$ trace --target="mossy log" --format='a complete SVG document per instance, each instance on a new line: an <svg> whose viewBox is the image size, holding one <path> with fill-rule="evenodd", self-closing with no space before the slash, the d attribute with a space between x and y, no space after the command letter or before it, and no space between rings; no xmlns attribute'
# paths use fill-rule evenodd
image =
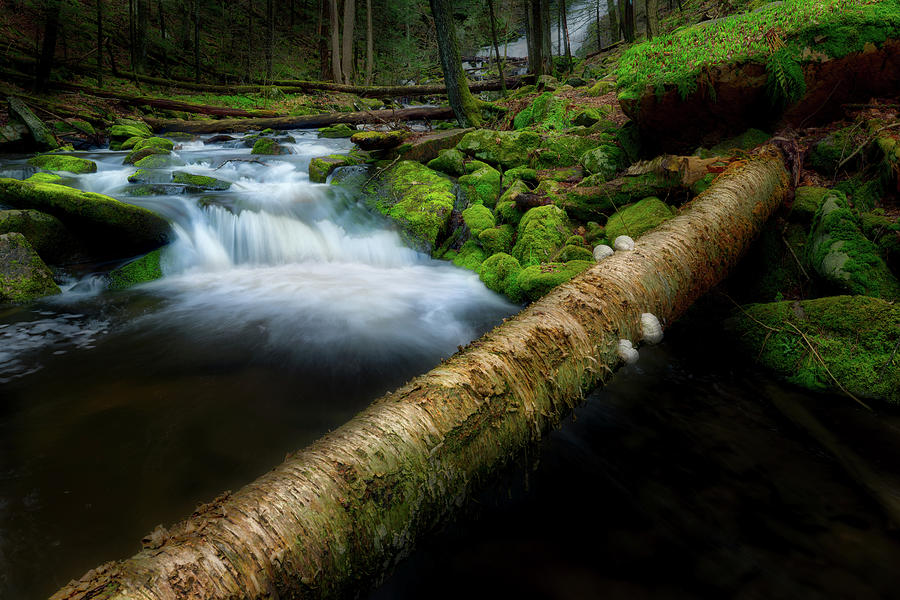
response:
<svg viewBox="0 0 900 600"><path fill-rule="evenodd" d="M274 117L270 118L225 119L211 121L193 121L173 119L160 119L144 118L156 131L177 131L191 133L215 133L271 129L317 128L339 123L360 124L426 119L445 119L454 117L450 107L420 107L407 109L328 113L315 115Z"/></svg>
<svg viewBox="0 0 900 600"><path fill-rule="evenodd" d="M732 268L789 190L788 175L778 152L770 149L727 171L682 214L642 237L633 251L617 253L564 284L426 374L380 398L346 424L301 451L289 455L282 464L244 488L198 508L190 518L168 530L159 528L144 540L145 549L129 559L103 565L58 591L52 599L299 598L346 596L371 583L410 551L417 536L442 522L491 472L536 440L582 400L586 392L609 378L620 362L616 351L618 339L640 340L641 313L650 312L669 324Z"/></svg>

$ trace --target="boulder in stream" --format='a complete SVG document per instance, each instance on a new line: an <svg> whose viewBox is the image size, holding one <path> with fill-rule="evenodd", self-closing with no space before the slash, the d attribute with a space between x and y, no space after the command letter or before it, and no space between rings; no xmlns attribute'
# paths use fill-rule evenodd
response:
<svg viewBox="0 0 900 600"><path fill-rule="evenodd" d="M59 219L36 210L2 210L0 214L0 235L15 232L24 235L34 249L45 262L53 264L63 264L80 258L82 254L80 245Z"/></svg>
<svg viewBox="0 0 900 600"><path fill-rule="evenodd" d="M33 157L27 162L31 165L51 171L64 171L78 174L89 173L94 173L98 170L96 163L90 160L70 155L45 154Z"/></svg>
<svg viewBox="0 0 900 600"><path fill-rule="evenodd" d="M407 136L407 133L403 131L365 131L354 133L350 138L353 143L363 150L385 150L393 148L400 145Z"/></svg>
<svg viewBox="0 0 900 600"><path fill-rule="evenodd" d="M386 172L382 179L381 192L375 199L375 206L379 211L399 224L403 229L403 235L411 243L430 252L434 250L441 239L447 232L455 201L454 184L449 178L415 161L401 161Z"/></svg>
<svg viewBox="0 0 900 600"><path fill-rule="evenodd" d="M54 281L51 272L22 234L14 232L0 235L0 303L18 303L27 302L40 297L60 293L60 289Z"/></svg>
<svg viewBox="0 0 900 600"><path fill-rule="evenodd" d="M141 283L152 281L162 277L161 260L162 249L158 249L131 261L115 269L108 274L109 289L116 290L125 289Z"/></svg>
<svg viewBox="0 0 900 600"><path fill-rule="evenodd" d="M193 174L183 171L176 171L172 173L172 181L178 184L182 184L207 191L224 191L231 187L231 182L221 180L213 177Z"/></svg>
<svg viewBox="0 0 900 600"><path fill-rule="evenodd" d="M270 138L262 137L255 141L250 154L261 155L279 155L287 153L285 149L274 140Z"/></svg>

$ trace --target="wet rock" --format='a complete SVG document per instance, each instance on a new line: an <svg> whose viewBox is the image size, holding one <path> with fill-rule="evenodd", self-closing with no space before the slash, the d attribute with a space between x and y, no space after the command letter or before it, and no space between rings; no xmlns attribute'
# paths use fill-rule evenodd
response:
<svg viewBox="0 0 900 600"><path fill-rule="evenodd" d="M236 138L232 136L225 134L218 134L220 135L215 135L205 140L204 144L217 144L235 140Z"/></svg>
<svg viewBox="0 0 900 600"><path fill-rule="evenodd" d="M70 155L40 155L30 158L28 163L33 166L52 171L64 171L78 174L87 173L93 173L97 171L97 164L90 160Z"/></svg>
<svg viewBox="0 0 900 600"><path fill-rule="evenodd" d="M364 150L387 150L399 146L407 136L406 132L400 131L388 131L384 132L378 131L365 131L354 133L350 138L352 142Z"/></svg>
<svg viewBox="0 0 900 600"><path fill-rule="evenodd" d="M80 245L59 219L36 210L5 210L0 212L0 235L14 232L22 234L45 262L52 264L61 264L71 262L82 256Z"/></svg>
<svg viewBox="0 0 900 600"><path fill-rule="evenodd" d="M348 154L334 154L322 157L318 157L311 159L308 169L310 181L317 183L325 183L329 175L337 168L362 164L368 159L364 156L355 151Z"/></svg>
<svg viewBox="0 0 900 600"><path fill-rule="evenodd" d="M251 153L257 155L279 155L287 153L285 149L272 139L268 138L259 138L254 144Z"/></svg>
<svg viewBox="0 0 900 600"><path fill-rule="evenodd" d="M132 150L123 160L123 164L135 164L143 159L153 155L163 155L167 156L171 153L167 150L153 146L148 146L143 148Z"/></svg>
<svg viewBox="0 0 900 600"><path fill-rule="evenodd" d="M122 266L108 273L109 289L114 290L126 289L135 285L155 280L162 277L161 260L161 249L157 249Z"/></svg>
<svg viewBox="0 0 900 600"><path fill-rule="evenodd" d="M318 137L323 138L348 138L357 132L355 128L343 123L340 123L332 126L320 128L318 131Z"/></svg>
<svg viewBox="0 0 900 600"><path fill-rule="evenodd" d="M176 171L172 173L172 182L179 184L183 184L194 188L198 188L207 191L224 191L231 187L231 182L221 180L213 177L193 174L182 171Z"/></svg>
<svg viewBox="0 0 900 600"><path fill-rule="evenodd" d="M0 235L0 303L24 303L40 297L61 293L54 280L51 272L22 234L14 232Z"/></svg>

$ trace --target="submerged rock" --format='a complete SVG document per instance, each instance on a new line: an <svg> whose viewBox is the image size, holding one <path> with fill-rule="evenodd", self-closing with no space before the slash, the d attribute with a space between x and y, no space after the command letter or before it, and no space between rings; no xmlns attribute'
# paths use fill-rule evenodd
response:
<svg viewBox="0 0 900 600"><path fill-rule="evenodd" d="M900 403L900 370L897 366L896 348L900 340L900 305L883 300L864 296L836 296L803 301L789 301L749 305L736 312L728 323L736 338L759 363L773 370L792 383L815 390L843 393L830 376L837 379L846 390L859 397Z"/></svg>
<svg viewBox="0 0 900 600"><path fill-rule="evenodd" d="M97 171L97 164L90 160L70 155L39 155L29 159L28 163L33 166L52 171L64 171L78 174L87 173L93 173Z"/></svg>
<svg viewBox="0 0 900 600"><path fill-rule="evenodd" d="M60 289L54 281L51 272L38 255L25 237L20 233L14 232L0 235L0 303L18 303L27 302L40 297L60 293Z"/></svg>
<svg viewBox="0 0 900 600"><path fill-rule="evenodd" d="M19 208L34 209L50 214L60 219L70 230L87 244L107 256L128 256L154 249L166 243L170 234L170 224L163 218L144 208L128 204L104 195L77 190L69 187L51 183L36 183L0 178L0 202Z"/></svg>

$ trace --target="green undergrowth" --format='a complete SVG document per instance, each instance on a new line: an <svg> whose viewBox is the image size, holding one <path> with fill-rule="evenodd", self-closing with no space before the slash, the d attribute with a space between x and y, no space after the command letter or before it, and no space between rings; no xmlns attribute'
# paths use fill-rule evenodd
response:
<svg viewBox="0 0 900 600"><path fill-rule="evenodd" d="M900 5L894 0L787 0L768 8L679 29L672 33L632 46L621 58L617 73L620 95L633 98L641 95L648 84L660 92L665 86L675 85L684 98L695 90L704 70L716 64L755 61L768 64L770 72L779 71L787 78L783 83L789 99L801 91L794 63L819 60L824 57L835 58L862 50L867 43L881 44L900 30Z"/></svg>

